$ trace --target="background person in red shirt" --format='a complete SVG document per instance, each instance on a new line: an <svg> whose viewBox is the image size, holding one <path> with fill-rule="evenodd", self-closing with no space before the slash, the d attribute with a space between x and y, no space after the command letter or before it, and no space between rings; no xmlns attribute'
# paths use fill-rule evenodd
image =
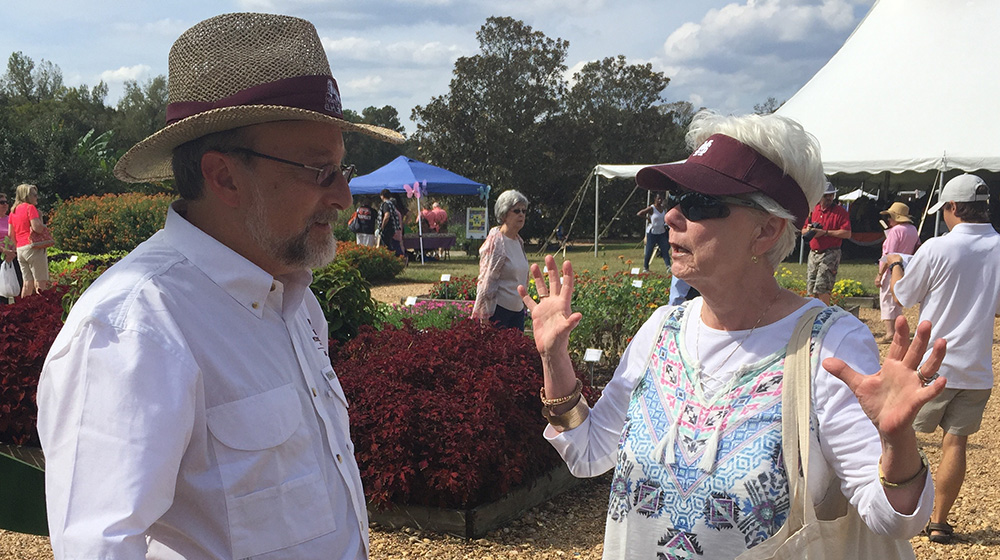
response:
<svg viewBox="0 0 1000 560"><path fill-rule="evenodd" d="M806 224L802 230L803 238L809 240L810 248L807 271L807 296L816 297L829 306L832 292L841 258L841 247L843 239L851 237L851 224L846 210L835 202L837 191L831 183L827 182L825 191L820 201L813 209Z"/></svg>
<svg viewBox="0 0 1000 560"><path fill-rule="evenodd" d="M40 292L48 287L49 276L46 248L32 247L30 236L32 232L42 233L48 231L37 208L38 194L37 186L29 184L21 184L16 189L14 204L12 208L9 220L9 227L15 240L17 257L21 268L23 279L21 298Z"/></svg>

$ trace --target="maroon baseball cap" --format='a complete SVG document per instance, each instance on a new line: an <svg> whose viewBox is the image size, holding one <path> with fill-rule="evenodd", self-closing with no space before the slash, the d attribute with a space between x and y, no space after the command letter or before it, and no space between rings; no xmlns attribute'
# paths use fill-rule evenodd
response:
<svg viewBox="0 0 1000 560"><path fill-rule="evenodd" d="M804 226L809 210L807 199L798 183L778 166L749 146L723 134L713 134L682 163L665 164L646 167L637 172L636 182L639 186L651 190L671 190L679 188L711 195L736 195L759 192L768 196L795 216L795 224L798 229Z"/></svg>

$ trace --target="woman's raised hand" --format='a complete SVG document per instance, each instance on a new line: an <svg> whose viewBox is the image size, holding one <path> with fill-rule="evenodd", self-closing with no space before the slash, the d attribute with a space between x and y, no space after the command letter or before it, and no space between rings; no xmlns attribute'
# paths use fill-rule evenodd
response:
<svg viewBox="0 0 1000 560"><path fill-rule="evenodd" d="M580 313L573 313L570 305L574 287L574 279L571 261L563 261L561 277L556 271L555 259L549 254L544 260L549 278L547 284L540 268L537 264L531 264L530 273L535 282L539 298L537 302L530 297L525 286L518 286L518 292L531 315L533 337L540 355L544 358L553 352L568 352L569 332L577 326L582 317Z"/></svg>
<svg viewBox="0 0 1000 560"><path fill-rule="evenodd" d="M881 370L873 375L863 375L856 372L840 359L828 358L823 361L823 367L847 384L857 397L865 413L872 421L882 436L891 441L893 437L912 429L912 423L922 406L942 392L946 384L946 379L936 375L946 353L946 343L944 339L936 340L927 361L920 364L930 339L931 323L925 320L919 324L913 342L909 342L909 327L903 316L896 319L895 335Z"/></svg>

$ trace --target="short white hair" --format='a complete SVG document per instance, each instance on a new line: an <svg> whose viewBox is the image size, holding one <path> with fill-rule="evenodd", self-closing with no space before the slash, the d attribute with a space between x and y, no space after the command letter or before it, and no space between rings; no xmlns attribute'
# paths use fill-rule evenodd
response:
<svg viewBox="0 0 1000 560"><path fill-rule="evenodd" d="M776 165L799 185L807 201L807 211L811 211L823 195L827 181L823 171L819 141L793 119L773 114L759 115L725 116L709 110L701 110L693 119L686 136L687 143L693 150L714 134L724 134L752 148ZM786 223L778 242L763 255L774 268L794 249L797 229L794 225L797 218L770 197L762 193L754 193L748 197L772 215L784 219Z"/></svg>
<svg viewBox="0 0 1000 560"><path fill-rule="evenodd" d="M527 207L529 203L525 195L516 190L511 189L500 194L495 204L494 210L497 221L502 224L505 219L507 214L516 204L521 203Z"/></svg>

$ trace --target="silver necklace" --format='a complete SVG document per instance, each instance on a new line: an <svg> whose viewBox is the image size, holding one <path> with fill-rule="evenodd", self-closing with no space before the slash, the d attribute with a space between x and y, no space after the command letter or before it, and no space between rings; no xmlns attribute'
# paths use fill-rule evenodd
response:
<svg viewBox="0 0 1000 560"><path fill-rule="evenodd" d="M764 317L780 296L781 290L779 289L775 296L764 310L748 333L741 339L737 345L715 369L707 377L712 377L722 369L737 350L741 348L743 343L746 342L755 330L760 324ZM702 363L700 349L700 336L703 326L703 321L699 320L698 329L696 333L696 350L697 358L700 364Z"/></svg>

